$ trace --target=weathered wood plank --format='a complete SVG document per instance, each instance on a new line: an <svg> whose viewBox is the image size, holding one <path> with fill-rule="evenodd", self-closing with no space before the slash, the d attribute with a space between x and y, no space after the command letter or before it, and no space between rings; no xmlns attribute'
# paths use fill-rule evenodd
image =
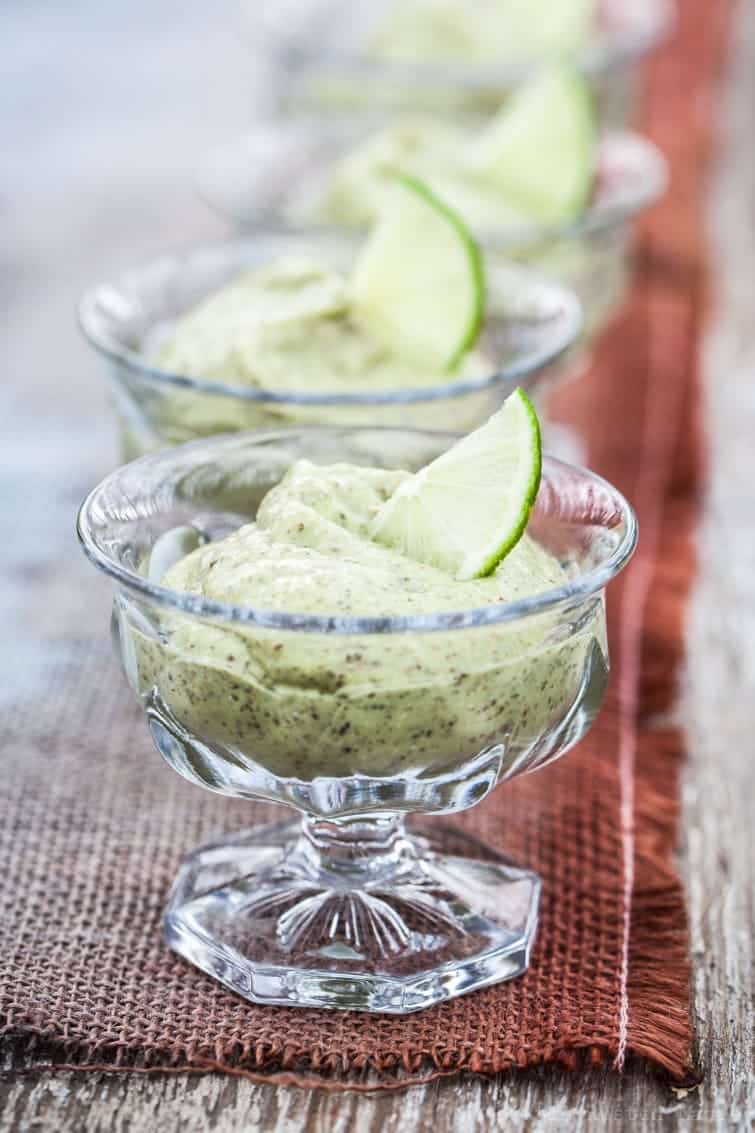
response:
<svg viewBox="0 0 755 1133"><path fill-rule="evenodd" d="M587 1133L624 1128L636 1132L748 1129L755 1115L751 1058L753 1039L750 993L753 921L751 814L754 786L752 744L755 731L755 336L755 158L752 145L752 117L755 106L755 6L744 0L735 34L736 47L722 110L726 126L723 150L711 194L710 217L719 296L706 348L707 397L712 446L712 477L701 544L701 573L691 613L689 663L680 710L690 732L691 752L684 793L685 818L681 861L688 893L695 964L693 999L700 1039L699 1060L707 1075L702 1086L686 1095L669 1089L641 1067L632 1067L623 1079L600 1072L574 1076L555 1069L487 1081L468 1078L444 1081L398 1094L361 1096L300 1091L225 1077L21 1073L0 1083L1 1129L137 1133L142 1130L226 1133L240 1129L321 1133L419 1131L466 1133L474 1129ZM61 236L39 216L56 255L69 255L73 265L68 279L95 274L102 263L140 254L133 235L143 229L144 249L169 225L177 233L189 216L198 228L203 223L186 196L158 225L151 211L170 207L165 181L120 224L104 219L89 248L75 249L76 228ZM38 275L22 282L29 292L25 306L15 309L9 332L19 362L31 361L38 344L25 342L28 313L49 297L50 279L42 273L49 248L23 226L14 233L9 266ZM50 331L55 334L70 302L63 283L55 279ZM199 4L180 9L195 31L203 26ZM97 195L76 184L82 219ZM121 181L112 187L123 217L130 190ZM64 361L74 362L78 356L67 331L61 339ZM88 396L100 397L85 366L81 382ZM191 146L185 134L177 142L184 160ZM54 160L49 146L38 159ZM216 90L213 105L218 112L222 99ZM134 147L144 135L134 131ZM181 48L189 61L187 38Z"/></svg>
<svg viewBox="0 0 755 1133"><path fill-rule="evenodd" d="M516 1133L608 1130L626 1128L635 1133L698 1130L695 1101L680 1098L640 1070L621 1081L597 1072L579 1076L550 1071L495 1080L461 1079L411 1089L399 1094L357 1095L253 1085L243 1080L216 1076L143 1078L108 1075L35 1076L31 1081L18 1080L8 1092L6 1118L9 1130L85 1130L89 1133L127 1133L155 1129L188 1133L231 1133L241 1128L289 1133L304 1129L309 1133L394 1133L435 1131L467 1133L471 1130L510 1130ZM715 1128L730 1129L736 1126L721 1124Z"/></svg>
<svg viewBox="0 0 755 1133"><path fill-rule="evenodd" d="M715 270L715 308L705 347L705 403L712 446L710 484L700 545L700 574L690 619L687 675L681 708L690 736L690 762L684 788L685 835L682 860L689 905L694 966L693 1001L699 1038L699 1061L707 1076L700 1094L700 1114L717 1128L751 1128L754 1121L752 991L754 910L752 812L755 789L753 738L755 731L755 570L755 331L755 153L751 143L755 107L755 6L744 0L734 32L731 68L721 104L722 142L709 200L709 230Z"/></svg>

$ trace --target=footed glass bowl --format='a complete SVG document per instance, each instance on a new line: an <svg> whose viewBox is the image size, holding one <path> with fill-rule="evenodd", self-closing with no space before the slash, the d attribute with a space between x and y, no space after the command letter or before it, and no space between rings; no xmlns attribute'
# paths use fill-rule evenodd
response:
<svg viewBox="0 0 755 1133"><path fill-rule="evenodd" d="M348 0L244 0L244 24L250 43L274 63L274 97L280 109L328 112L420 110L442 113L485 113L498 107L504 95L550 59L518 56L482 62L459 59L386 58L373 48L376 33L399 0L374 0L369 4L355 4ZM637 88L637 64L666 38L673 25L674 11L672 0L598 0L595 24L588 41L576 61L581 70L592 78L602 119L622 126L632 118Z"/></svg>
<svg viewBox="0 0 755 1133"><path fill-rule="evenodd" d="M546 369L578 338L582 324L580 303L571 291L519 266L496 260L487 265L487 319L477 348L489 361L489 371L473 378L443 374L437 383L364 392L308 388L292 374L292 388L271 390L168 372L153 362L157 347L180 316L244 271L286 256L311 258L314 262L348 273L361 239L346 233L259 232L243 239L199 246L160 258L86 292L80 304L79 319L84 335L106 362L120 430L122 454L126 460L150 451L208 435L281 425L322 423L418 426L467 432L483 423L517 385L535 393Z"/></svg>
<svg viewBox="0 0 755 1133"><path fill-rule="evenodd" d="M587 210L578 220L561 225L530 224L513 226L504 219L500 227L475 232L490 264L498 258L524 263L574 291L582 305L584 317L583 339L588 342L608 321L623 298L630 269L630 223L660 197L667 183L667 163L658 147L640 135L625 130L604 133L598 149L595 189ZM197 181L202 196L217 212L241 225L305 233L314 230L338 232L321 205L335 169L368 135L385 125L385 121L307 119L280 123L263 123L205 157Z"/></svg>
<svg viewBox="0 0 755 1133"><path fill-rule="evenodd" d="M455 436L411 430L320 427L213 438L144 457L110 475L84 502L78 520L84 552L114 582L113 637L129 681L143 706L154 741L166 761L189 781L221 794L279 802L299 812L299 822L246 831L197 850L185 859L164 914L169 946L246 998L257 1002L406 1013L524 972L537 924L539 878L461 835L407 833L405 815L454 813L476 805L504 780L542 767L565 753L586 733L600 707L608 677L603 588L629 560L636 542L636 524L629 505L610 485L585 471L548 459L528 532L562 562L565 580L558 590L486 608L460 610L419 616L342 617L229 605L166 589L160 582L168 566L188 550L253 519L260 500L298 458L417 470L450 445Z"/></svg>

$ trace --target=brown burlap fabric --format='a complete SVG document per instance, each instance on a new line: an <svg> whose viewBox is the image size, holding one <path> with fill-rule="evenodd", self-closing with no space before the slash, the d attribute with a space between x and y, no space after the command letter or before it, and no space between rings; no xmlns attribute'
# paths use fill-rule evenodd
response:
<svg viewBox="0 0 755 1133"><path fill-rule="evenodd" d="M159 925L165 897L182 853L206 839L270 816L264 808L219 799L184 783L151 751L145 725L108 653L103 581L98 587L83 560L58 568L67 588L29 572L27 629L39 642L35 692L17 697L0 722L5 765L0 787L3 820L0 835L0 1023L3 1035L53 1064L148 1069L210 1069L356 1084L369 1069L386 1085L459 1069L492 1072L550 1061L614 1060L620 1065L627 1051L646 1057L679 1078L689 1071L688 959L683 897L672 863L678 816L678 770L684 747L678 731L658 721L673 702L685 599L692 572L691 540L699 466L694 430L695 378L705 277L701 230L701 178L709 146L709 98L725 36L726 2L684 0L677 39L652 63L646 125L672 158L673 182L669 197L644 227L638 247L640 281L618 324L602 344L589 374L562 392L563 415L591 426L591 464L623 489L639 510L642 532L639 556L609 597L614 674L607 705L588 740L560 764L507 786L457 823L544 875L541 930L527 976L405 1018L256 1007L239 999L166 950Z"/></svg>

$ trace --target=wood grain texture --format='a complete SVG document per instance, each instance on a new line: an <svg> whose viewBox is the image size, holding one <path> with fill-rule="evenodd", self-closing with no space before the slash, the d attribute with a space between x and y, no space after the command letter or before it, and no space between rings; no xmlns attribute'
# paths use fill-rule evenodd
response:
<svg viewBox="0 0 755 1133"><path fill-rule="evenodd" d="M682 867L689 900L694 966L693 1000L704 1083L688 1093L671 1090L635 1063L622 1078L603 1072L574 1075L552 1068L491 1081L458 1077L400 1093L362 1096L303 1091L222 1076L156 1076L21 1072L11 1052L0 1090L1 1130L139 1133L143 1130L228 1133L232 1130L309 1131L313 1133L500 1130L525 1131L714 1131L750 1129L754 1118L751 991L753 919L752 803L755 792L752 749L755 732L755 274L755 156L752 143L755 106L755 4L743 0L733 34L735 44L722 108L723 144L710 194L710 231L714 255L716 294L705 359L706 395L711 443L711 476L701 540L701 568L689 622L689 658L680 710L690 736L690 759L685 778ZM194 231L210 227L186 195L171 208L166 158L155 174L166 179L149 201L129 196L125 161L113 189L122 220L116 231L111 213L91 215L92 206L108 204L80 183L72 187L81 224L93 244L77 252L75 222L62 234L36 203L42 234L30 232L31 220L19 211L2 279L25 298L10 305L10 356L33 370L44 349L45 332L56 334L56 319L70 318L70 277L85 279L116 259L134 258L192 222ZM60 340L64 364L79 375L73 403L78 417L85 398L101 396L67 329ZM51 278L45 261L61 253L74 257L68 279ZM26 341L30 317L52 298L38 342ZM202 27L200 5L192 5L185 40ZM221 93L213 92L206 114L219 113ZM92 476L107 447L105 441L90 459ZM184 136L175 143L185 161L191 150ZM64 397L48 409L65 414ZM179 128L180 114L165 129ZM30 38L35 29L18 21ZM55 147L40 151L50 161ZM130 238L141 231L141 248ZM145 136L134 128L134 144ZM170 32L169 19L157 30Z"/></svg>

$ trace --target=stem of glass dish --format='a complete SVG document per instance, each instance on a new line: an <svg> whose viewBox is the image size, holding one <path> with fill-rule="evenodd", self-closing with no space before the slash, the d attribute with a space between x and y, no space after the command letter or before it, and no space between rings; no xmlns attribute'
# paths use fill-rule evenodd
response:
<svg viewBox="0 0 755 1133"><path fill-rule="evenodd" d="M376 817L360 817L330 820L309 816L303 817L300 833L292 853L299 866L321 881L327 877L332 885L349 888L360 888L366 885L388 881L417 858L413 841L406 835L403 815L388 815Z"/></svg>

